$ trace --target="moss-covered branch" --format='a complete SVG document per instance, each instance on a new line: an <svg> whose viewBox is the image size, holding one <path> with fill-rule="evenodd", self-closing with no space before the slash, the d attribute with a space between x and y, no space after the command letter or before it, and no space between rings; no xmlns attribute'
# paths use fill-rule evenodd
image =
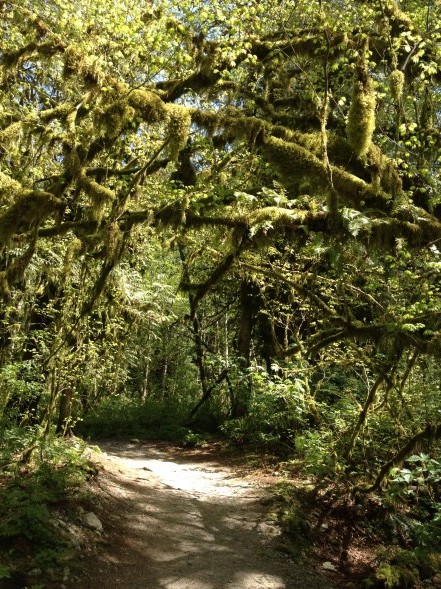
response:
<svg viewBox="0 0 441 589"><path fill-rule="evenodd" d="M36 228L48 217L61 208L61 201L52 194L44 191L32 190L23 190L23 193L17 197L15 201L4 213L0 215L0 242L5 244L9 242L13 235L20 233L24 233Z"/></svg>
<svg viewBox="0 0 441 589"><path fill-rule="evenodd" d="M353 491L357 492L373 492L379 490L386 478L392 468L402 465L404 461L416 451L419 447L423 447L440 439L441 439L441 423L437 423L433 424L428 424L424 429L420 431L407 441L395 454L391 459L382 466L374 482L371 486L362 488L358 487Z"/></svg>

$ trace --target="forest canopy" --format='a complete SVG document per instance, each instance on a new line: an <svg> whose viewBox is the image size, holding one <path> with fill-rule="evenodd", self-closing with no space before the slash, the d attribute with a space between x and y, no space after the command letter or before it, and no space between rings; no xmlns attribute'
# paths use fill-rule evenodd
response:
<svg viewBox="0 0 441 589"><path fill-rule="evenodd" d="M0 411L3 421L66 432L101 405L121 398L143 402L149 399L184 405L182 423L214 422L235 438L290 441L318 473L343 463L377 489L391 469L440 437L439 407L441 204L439 169L441 161L441 38L439 2L337 1L190 2L127 0L116 3L97 1L22 0L1 2L0 107L0 292L2 298L0 342Z"/></svg>

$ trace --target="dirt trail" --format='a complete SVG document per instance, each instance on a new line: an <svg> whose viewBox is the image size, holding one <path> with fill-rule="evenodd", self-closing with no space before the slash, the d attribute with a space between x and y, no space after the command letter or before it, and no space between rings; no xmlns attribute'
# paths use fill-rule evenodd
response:
<svg viewBox="0 0 441 589"><path fill-rule="evenodd" d="M267 491L252 478L244 476L208 457L202 459L165 445L149 444L103 443L105 472L101 479L102 502L92 508L102 520L105 532L96 554L85 554L79 577L72 583L72 589L233 589L334 589L332 582L317 570L296 563L272 546L280 541L278 527L266 518Z"/></svg>

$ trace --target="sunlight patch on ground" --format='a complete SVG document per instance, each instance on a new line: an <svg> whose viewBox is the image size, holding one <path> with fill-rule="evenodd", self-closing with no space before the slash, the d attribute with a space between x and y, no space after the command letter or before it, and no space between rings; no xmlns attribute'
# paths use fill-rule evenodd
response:
<svg viewBox="0 0 441 589"><path fill-rule="evenodd" d="M169 578L161 582L161 588L166 589L189 589L190 586L193 589L214 589L214 586L210 583L193 579L186 578L182 578L178 579Z"/></svg>
<svg viewBox="0 0 441 589"><path fill-rule="evenodd" d="M161 581L161 586L165 589L193 589L283 589L287 589L285 582L278 577L273 575L256 572L242 572L235 573L233 578L219 585L219 581L215 581L195 579L194 576L184 577L178 579L170 577Z"/></svg>
<svg viewBox="0 0 441 589"><path fill-rule="evenodd" d="M235 580L228 584L228 589L264 589L268 588L275 589L286 589L286 583L278 577L273 575L256 572L241 572L235 574Z"/></svg>
<svg viewBox="0 0 441 589"><path fill-rule="evenodd" d="M200 471L196 465L183 465L172 462L156 459L142 459L130 457L130 458L119 457L119 461L123 462L128 468L149 471L158 477L164 485L168 486L174 489L194 494L202 494L205 496L212 496L234 497L246 495L250 490L250 484L240 479L232 481L230 473L217 469ZM108 452L108 456L112 456L111 452Z"/></svg>

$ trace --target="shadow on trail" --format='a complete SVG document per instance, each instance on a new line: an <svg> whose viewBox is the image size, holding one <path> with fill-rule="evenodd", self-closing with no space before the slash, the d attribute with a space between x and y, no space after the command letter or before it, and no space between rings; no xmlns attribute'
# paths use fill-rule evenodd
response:
<svg viewBox="0 0 441 589"><path fill-rule="evenodd" d="M108 473L107 480L112 496L110 513L104 506L96 512L102 517L108 540L98 554L84 561L84 577L75 583L75 589L115 588L139 589L331 589L332 584L312 570L296 565L271 547L275 535L263 533L261 496L237 496L235 490L228 496L224 494L226 487L225 474L229 472L214 461L204 464L203 475L208 468L208 474L224 476L223 480L215 481L212 494L206 493L204 489L187 491L173 487L141 466L147 460L160 459L156 450L151 447L117 449L106 446L106 451L118 454L118 458L134 460L134 469L121 474ZM159 451L165 461L172 458ZM182 464L194 462L183 457ZM178 464L175 457L169 465ZM247 493L256 489L243 490Z"/></svg>

